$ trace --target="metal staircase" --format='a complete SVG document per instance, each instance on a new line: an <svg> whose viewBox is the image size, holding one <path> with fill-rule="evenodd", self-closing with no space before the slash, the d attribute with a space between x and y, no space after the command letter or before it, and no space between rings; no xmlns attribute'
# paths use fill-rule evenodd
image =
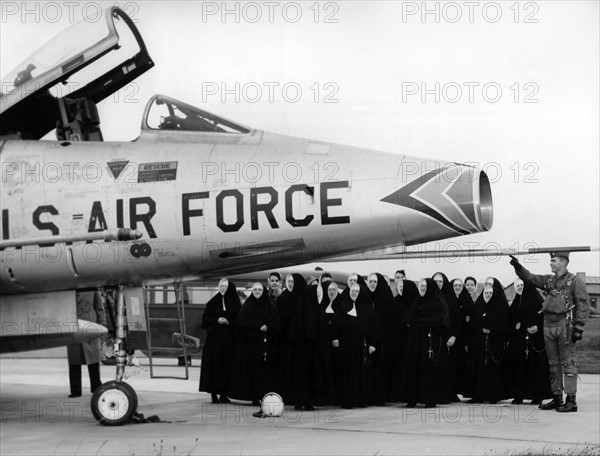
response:
<svg viewBox="0 0 600 456"><path fill-rule="evenodd" d="M187 350L186 343L186 328L184 298L184 285L180 283L174 283L175 303L177 311L177 317L150 317L150 308L148 296L149 290L146 290L144 302L147 322L147 336L148 354L151 378L161 378L180 379L185 380L189 379L189 374ZM181 343L181 347L167 347L153 346L152 341L152 328L151 321L172 322L177 322L179 327L179 331ZM185 376L154 375L154 352L169 352L183 356L185 368Z"/></svg>

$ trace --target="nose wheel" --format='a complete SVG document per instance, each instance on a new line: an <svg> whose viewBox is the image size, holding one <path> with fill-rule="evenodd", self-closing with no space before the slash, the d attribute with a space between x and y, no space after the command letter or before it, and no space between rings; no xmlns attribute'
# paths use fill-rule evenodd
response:
<svg viewBox="0 0 600 456"><path fill-rule="evenodd" d="M116 426L128 423L132 418L137 409L138 403L137 395L132 387L128 384L122 381L117 381L113 380L102 384L95 392L92 397L91 404L91 408L94 418L99 421L102 425L111 426Z"/></svg>

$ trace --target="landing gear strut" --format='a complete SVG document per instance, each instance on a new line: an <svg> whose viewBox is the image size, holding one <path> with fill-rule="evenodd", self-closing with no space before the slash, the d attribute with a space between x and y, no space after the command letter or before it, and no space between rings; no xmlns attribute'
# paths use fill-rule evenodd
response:
<svg viewBox="0 0 600 456"><path fill-rule="evenodd" d="M116 426L128 423L137 411L138 401L137 395L132 387L123 381L128 356L126 349L127 325L127 319L123 286L119 286L117 293L115 352L116 356L116 380L106 382L99 387L92 396L91 407L93 415L102 425L111 426Z"/></svg>

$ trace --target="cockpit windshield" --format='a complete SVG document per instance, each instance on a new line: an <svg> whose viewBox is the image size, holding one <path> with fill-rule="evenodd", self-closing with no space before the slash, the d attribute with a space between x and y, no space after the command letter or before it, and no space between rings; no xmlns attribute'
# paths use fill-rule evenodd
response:
<svg viewBox="0 0 600 456"><path fill-rule="evenodd" d="M157 130L207 132L230 133L248 133L252 130L248 128L216 115L163 95L157 95L151 99L146 108L145 117L142 128Z"/></svg>

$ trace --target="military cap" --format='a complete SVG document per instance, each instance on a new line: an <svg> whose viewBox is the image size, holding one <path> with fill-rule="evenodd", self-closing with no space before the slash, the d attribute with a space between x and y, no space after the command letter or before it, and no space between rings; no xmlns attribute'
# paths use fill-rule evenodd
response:
<svg viewBox="0 0 600 456"><path fill-rule="evenodd" d="M561 257L566 259L569 260L569 256L570 252L568 251L553 251L555 252L550 252L551 259L552 258L557 257Z"/></svg>

